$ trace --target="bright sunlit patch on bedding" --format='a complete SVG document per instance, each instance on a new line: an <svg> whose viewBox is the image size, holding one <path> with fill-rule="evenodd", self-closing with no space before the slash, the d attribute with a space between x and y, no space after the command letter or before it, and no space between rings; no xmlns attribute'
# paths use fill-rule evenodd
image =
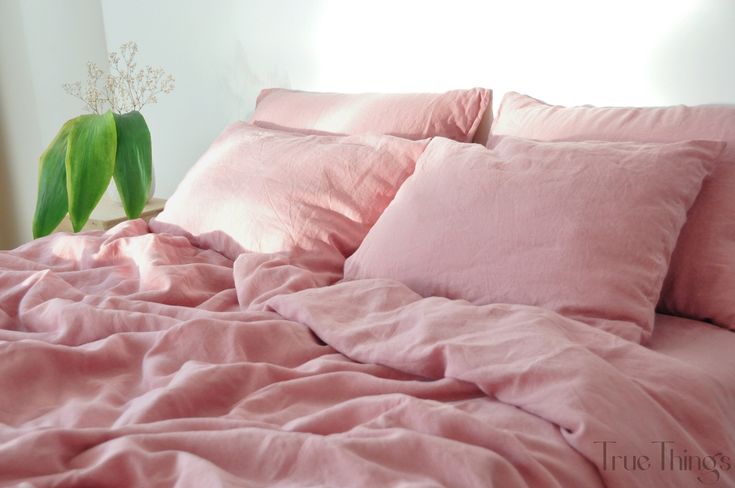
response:
<svg viewBox="0 0 735 488"><path fill-rule="evenodd" d="M340 132L339 128L346 132L348 131L354 118L364 112L371 102L368 98L358 101L353 101L344 107L333 109L321 116L319 120L315 125L315 129L320 130L336 132Z"/></svg>
<svg viewBox="0 0 735 488"><path fill-rule="evenodd" d="M65 236L59 235L54 237L51 247L51 253L63 260L77 260L79 256L79 249L74 235Z"/></svg>

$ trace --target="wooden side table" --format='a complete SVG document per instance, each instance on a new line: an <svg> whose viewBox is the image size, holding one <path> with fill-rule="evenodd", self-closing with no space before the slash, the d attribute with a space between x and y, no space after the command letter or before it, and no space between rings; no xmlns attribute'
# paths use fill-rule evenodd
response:
<svg viewBox="0 0 735 488"><path fill-rule="evenodd" d="M98 205L93 211L89 219L82 230L106 230L128 219L121 204L103 198ZM166 200L161 198L152 198L144 208L140 216L143 219L147 222L158 214L163 210ZM72 224L67 214L54 232L73 232Z"/></svg>

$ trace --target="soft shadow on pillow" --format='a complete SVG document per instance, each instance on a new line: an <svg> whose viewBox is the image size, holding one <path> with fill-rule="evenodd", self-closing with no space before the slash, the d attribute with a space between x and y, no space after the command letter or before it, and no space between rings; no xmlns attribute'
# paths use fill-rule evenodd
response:
<svg viewBox="0 0 735 488"><path fill-rule="evenodd" d="M384 278L399 280L426 297L434 295L467 300L475 304L514 303L542 306L601 327L637 342L651 334L655 307L673 247L691 205L724 144L700 141L666 144L598 143L545 143L506 137L493 151L478 145L458 143L441 138L433 139L417 163L416 171L404 184L357 251L345 263L345 279Z"/></svg>
<svg viewBox="0 0 735 488"><path fill-rule="evenodd" d="M467 142L472 140L487 110L491 110L492 90L480 88L448 91L444 93L372 93L351 94L310 92L272 88L261 90L251 122L255 124L272 124L283 128L349 134L375 133L386 134L416 140L439 136Z"/></svg>
<svg viewBox="0 0 735 488"><path fill-rule="evenodd" d="M416 160L428 141L413 141L382 135L341 136L304 135L260 128L239 121L228 127L190 170L166 204L164 211L149 223L153 231L183 235L200 247L213 249L233 259L245 251L272 253L291 250L329 252L335 248L346 257L353 252L406 178L413 172Z"/></svg>
<svg viewBox="0 0 735 488"><path fill-rule="evenodd" d="M718 105L655 107L593 107L589 106L567 107L551 105L527 96L510 92L504 98L492 127L493 134L516 136L542 140L591 140L657 142L670 142L695 139L723 140L727 145L691 210L672 257L670 270L664 285L659 308L662 312L708 321L735 329L735 105Z"/></svg>

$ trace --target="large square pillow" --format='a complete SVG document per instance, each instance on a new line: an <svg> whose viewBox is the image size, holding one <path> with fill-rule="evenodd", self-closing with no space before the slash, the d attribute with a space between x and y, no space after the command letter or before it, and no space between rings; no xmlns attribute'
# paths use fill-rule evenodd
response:
<svg viewBox="0 0 735 488"><path fill-rule="evenodd" d="M404 181L413 171L416 160L426 146L427 141L412 141L383 135L340 136L304 135L259 128L239 121L228 127L189 171L161 213L150 224L151 230L186 236L197 246L213 249L233 259L245 251L265 252L337 250L346 256L353 252Z"/></svg>
<svg viewBox="0 0 735 488"><path fill-rule="evenodd" d="M465 90L455 90L443 93L367 93L353 94L310 92L275 88L263 89L257 99L255 110L251 120L256 125L276 126L295 130L322 131L345 134L376 133L392 135L415 140L441 136L465 142L471 142L491 104L492 93L489 89L476 88Z"/></svg>
<svg viewBox="0 0 735 488"><path fill-rule="evenodd" d="M724 144L716 142L700 141L665 144L601 143L555 143L506 138L493 149L434 138L417 163L416 171L406 182L355 253L345 263L345 279L386 278L401 281L422 295L464 299L476 304L509 303L541 306L601 327L636 342L648 337L652 331L655 307L674 245L688 211Z"/></svg>
<svg viewBox="0 0 735 488"><path fill-rule="evenodd" d="M585 140L669 142L694 139L720 140L727 142L727 147L718 160L711 177L707 179L682 231L671 261L671 266L663 288L659 309L663 312L711 322L735 329L735 105L718 105L655 107L593 107L589 106L567 107L551 105L530 97L516 93L508 93L504 98L492 127L493 134L517 136L541 140Z"/></svg>

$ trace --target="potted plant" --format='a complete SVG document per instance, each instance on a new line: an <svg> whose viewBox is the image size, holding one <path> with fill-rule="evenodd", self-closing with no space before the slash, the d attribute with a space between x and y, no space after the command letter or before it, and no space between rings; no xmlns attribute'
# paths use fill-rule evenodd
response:
<svg viewBox="0 0 735 488"><path fill-rule="evenodd" d="M150 196L153 182L151 138L147 124L140 111L143 106L156 102L159 94L172 92L175 80L161 69L148 66L138 69L135 60L138 49L134 42L122 44L118 52L111 52L108 57L110 69L107 74L94 63L88 63L88 78L84 91L81 82L63 85L67 93L81 99L92 113L79 116L66 122L39 159L38 195L33 224L34 239L52 233L68 212L75 233L82 229L113 179L126 215L131 219L139 217Z"/></svg>

